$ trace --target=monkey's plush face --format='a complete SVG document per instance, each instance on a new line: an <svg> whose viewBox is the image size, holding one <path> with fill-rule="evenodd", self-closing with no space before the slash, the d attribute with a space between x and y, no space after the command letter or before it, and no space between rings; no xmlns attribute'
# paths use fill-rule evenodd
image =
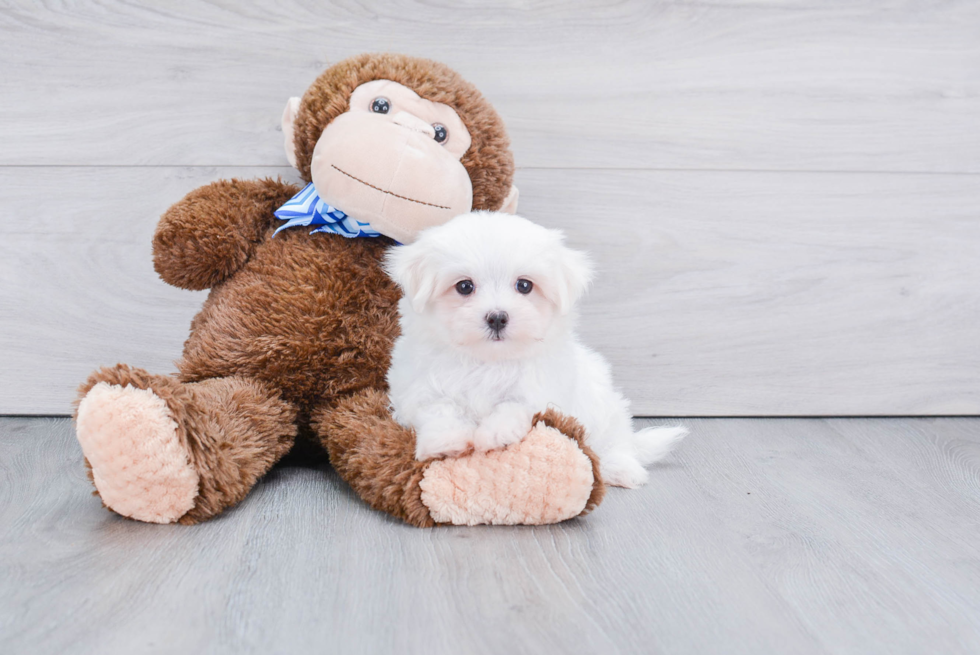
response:
<svg viewBox="0 0 980 655"><path fill-rule="evenodd" d="M472 182L461 160L471 143L470 134L454 110L449 106L425 100L404 85L386 80L375 80L358 86L350 96L350 109L329 123L315 144L311 166L311 179L319 196L326 202L360 221L368 222L377 231L403 243L413 242L416 234L427 227L443 224L455 216L470 211L473 199ZM288 105L282 121L289 151L291 144L293 113Z"/></svg>

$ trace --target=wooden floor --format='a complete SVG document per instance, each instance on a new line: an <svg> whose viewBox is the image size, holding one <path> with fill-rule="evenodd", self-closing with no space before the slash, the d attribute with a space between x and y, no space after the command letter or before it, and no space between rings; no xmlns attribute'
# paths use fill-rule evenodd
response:
<svg viewBox="0 0 980 655"><path fill-rule="evenodd" d="M551 527L414 529L366 508L328 467L279 466L239 507L216 520L196 527L146 525L122 519L103 510L91 494L69 419L44 418L0 418L0 653L245 653L368 652L465 653L978 653L980 645L980 419L705 419L689 421L693 434L671 459L654 469L650 485L638 491L614 490L591 516Z"/></svg>

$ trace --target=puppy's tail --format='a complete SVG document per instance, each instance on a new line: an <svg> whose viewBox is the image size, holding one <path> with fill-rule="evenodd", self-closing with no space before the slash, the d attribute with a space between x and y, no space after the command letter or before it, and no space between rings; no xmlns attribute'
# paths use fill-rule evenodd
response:
<svg viewBox="0 0 980 655"><path fill-rule="evenodd" d="M660 460L673 450L675 446L689 434L689 430L683 426L657 427L646 428L634 433L634 444L637 457L644 466Z"/></svg>

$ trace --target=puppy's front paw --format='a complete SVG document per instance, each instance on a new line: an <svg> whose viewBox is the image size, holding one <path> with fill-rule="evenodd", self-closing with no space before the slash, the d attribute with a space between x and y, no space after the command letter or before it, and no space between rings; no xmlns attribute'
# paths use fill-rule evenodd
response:
<svg viewBox="0 0 980 655"><path fill-rule="evenodd" d="M493 412L480 423L473 435L473 446L479 452L497 449L521 441L532 428L532 413L521 405L514 403L503 403L495 408Z"/></svg>
<svg viewBox="0 0 980 655"><path fill-rule="evenodd" d="M443 417L428 422L416 428L416 447L415 458L420 461L440 456L457 456L468 450L473 439L474 424L451 417Z"/></svg>

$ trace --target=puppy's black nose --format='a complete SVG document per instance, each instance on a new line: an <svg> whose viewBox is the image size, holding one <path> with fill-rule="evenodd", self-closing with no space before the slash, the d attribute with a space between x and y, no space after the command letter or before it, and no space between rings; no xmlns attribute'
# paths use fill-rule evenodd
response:
<svg viewBox="0 0 980 655"><path fill-rule="evenodd" d="M497 311L493 312L490 312L486 317L487 324L496 335L499 335L507 325L509 318L507 312L501 311Z"/></svg>

